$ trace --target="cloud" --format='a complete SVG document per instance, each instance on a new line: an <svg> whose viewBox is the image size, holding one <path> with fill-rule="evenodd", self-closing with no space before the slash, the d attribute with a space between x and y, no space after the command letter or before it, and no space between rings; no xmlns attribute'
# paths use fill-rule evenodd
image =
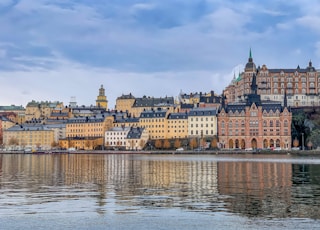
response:
<svg viewBox="0 0 320 230"><path fill-rule="evenodd" d="M310 29L315 32L320 33L320 29L318 25L320 24L320 16L316 15L307 15L303 17L297 19L297 24L298 24L305 27Z"/></svg>
<svg viewBox="0 0 320 230"><path fill-rule="evenodd" d="M145 95L158 97L171 96L176 97L181 89L185 92L208 92L212 90L220 94L223 86L229 83L231 79L206 71L170 72L156 72L150 73L128 72L121 72L116 70L104 68L94 68L60 58L49 60L37 60L46 63L54 63L55 68L49 69L36 67L34 70L30 69L21 71L0 71L0 78L3 90L0 93L0 104L11 104L10 101L14 101L19 104L25 105L32 100L57 100L62 101L67 105L72 96L76 96L79 106L83 104L88 105L95 104L96 97L101 84L105 86L107 96L110 104L109 108L114 108L116 98L124 94L132 93L135 97L141 97Z"/></svg>
<svg viewBox="0 0 320 230"><path fill-rule="evenodd" d="M292 68L319 57L319 42L317 25L319 4L314 0L312 7L300 1L263 1L208 0L184 1L179 0L165 1L156 0L144 1L99 1L95 0L89 1L33 0L21 0L7 3L0 18L0 58L1 80L9 91L0 92L2 103L16 100L25 103L27 99L42 99L50 100L56 98L67 102L71 96L76 96L80 104L94 103L99 86L104 83L112 104L117 96L131 92L137 96L148 95L153 96L176 95L182 88L185 92L192 91L208 91L212 89L217 92L222 92L232 79L235 67L246 65L250 46L257 66L264 64L271 68ZM11 91L17 93L19 97L11 95Z"/></svg>

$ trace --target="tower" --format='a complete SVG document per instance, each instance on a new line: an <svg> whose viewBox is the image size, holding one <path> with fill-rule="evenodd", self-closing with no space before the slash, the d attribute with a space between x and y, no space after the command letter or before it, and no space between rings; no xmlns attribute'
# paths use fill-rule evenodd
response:
<svg viewBox="0 0 320 230"><path fill-rule="evenodd" d="M108 103L107 99L105 95L105 88L104 90L103 86L102 84L99 90L99 95L97 96L96 105L98 107L99 107L107 109L108 105Z"/></svg>

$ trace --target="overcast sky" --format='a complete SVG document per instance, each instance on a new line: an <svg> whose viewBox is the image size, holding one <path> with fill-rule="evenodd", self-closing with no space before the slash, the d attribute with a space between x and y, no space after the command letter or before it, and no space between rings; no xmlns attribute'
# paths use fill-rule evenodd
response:
<svg viewBox="0 0 320 230"><path fill-rule="evenodd" d="M291 0L246 1L228 0L104 0L0 0L0 105L26 105L30 100L45 101L61 101L68 105L72 96L76 97L77 105L90 105L95 103L100 85L104 85L110 109L114 107L116 98L122 95L132 93L135 97L149 96L160 97L171 96L176 97L181 90L186 93L195 92L208 92L212 90L219 94L230 82L235 74L242 70L248 59L250 47L256 66L266 64L268 68L287 68L306 67L310 59L317 69L320 65L320 3L316 0L303 1Z"/></svg>

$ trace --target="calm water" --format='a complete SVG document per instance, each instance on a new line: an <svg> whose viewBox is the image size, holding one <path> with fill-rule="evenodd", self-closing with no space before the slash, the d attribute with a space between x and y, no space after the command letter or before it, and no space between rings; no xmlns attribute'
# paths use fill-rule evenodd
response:
<svg viewBox="0 0 320 230"><path fill-rule="evenodd" d="M320 228L320 158L296 158L292 156L283 156L231 155L225 156L213 155L103 155L85 154L87 155L0 155L0 229L152 229L313 229Z"/></svg>

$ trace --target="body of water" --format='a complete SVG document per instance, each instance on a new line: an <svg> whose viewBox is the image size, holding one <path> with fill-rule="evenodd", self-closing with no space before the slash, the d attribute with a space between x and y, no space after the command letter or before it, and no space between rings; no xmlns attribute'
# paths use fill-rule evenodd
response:
<svg viewBox="0 0 320 230"><path fill-rule="evenodd" d="M117 155L85 154L39 155L25 154L0 154L0 229L142 229L290 229L317 229L320 225L320 158L312 157L295 157L288 155L185 155L143 155L123 154Z"/></svg>

